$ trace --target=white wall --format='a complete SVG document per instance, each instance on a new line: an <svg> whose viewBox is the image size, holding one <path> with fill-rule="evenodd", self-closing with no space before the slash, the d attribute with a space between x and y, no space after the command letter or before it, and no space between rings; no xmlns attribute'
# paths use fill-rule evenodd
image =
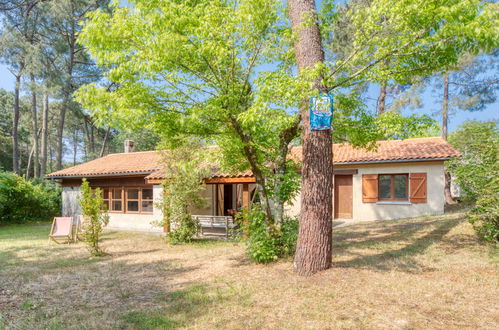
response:
<svg viewBox="0 0 499 330"><path fill-rule="evenodd" d="M352 220L360 221L385 220L423 216L424 215L439 215L444 213L444 168L442 162L419 162L415 163L399 163L368 165L360 165L353 167L339 166L334 169L357 169L359 174L353 175L353 209ZM388 204L380 202L376 203L362 203L362 174L403 173L427 173L427 203L394 203ZM298 195L293 204L286 206L285 211L288 216L299 216L300 210L301 197Z"/></svg>
<svg viewBox="0 0 499 330"><path fill-rule="evenodd" d="M153 214L138 214L116 213L108 213L109 217L109 223L106 229L113 230L135 231L154 232L163 232L163 227L153 223L162 221L162 211L157 204L161 201L163 189L162 189L161 185L153 185L153 191L154 205ZM80 188L79 186L74 186L70 187L62 187L62 212L63 216L77 216L81 215L79 204Z"/></svg>

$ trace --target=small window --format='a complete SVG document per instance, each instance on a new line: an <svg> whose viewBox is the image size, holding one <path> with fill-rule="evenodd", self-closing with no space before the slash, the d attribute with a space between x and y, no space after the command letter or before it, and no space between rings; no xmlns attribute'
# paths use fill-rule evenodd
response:
<svg viewBox="0 0 499 330"><path fill-rule="evenodd" d="M153 211L153 189L148 188L144 188L142 189L141 190L141 203L142 201L141 208L141 212L146 213L152 213Z"/></svg>
<svg viewBox="0 0 499 330"><path fill-rule="evenodd" d="M408 174L391 174L389 175L379 175L379 181L378 185L379 191L379 200L386 201L404 201L408 200Z"/></svg>
<svg viewBox="0 0 499 330"><path fill-rule="evenodd" d="M127 194L127 212L139 212L139 199L140 201L139 193L140 189L138 188L129 188L126 190Z"/></svg>
<svg viewBox="0 0 499 330"><path fill-rule="evenodd" d="M110 208L110 190L107 188L102 188L102 195L104 207L104 210L109 210Z"/></svg>
<svg viewBox="0 0 499 330"><path fill-rule="evenodd" d="M122 199L122 189L120 188L113 188L112 191L112 198L111 207L112 205L111 211L120 212L123 210Z"/></svg>

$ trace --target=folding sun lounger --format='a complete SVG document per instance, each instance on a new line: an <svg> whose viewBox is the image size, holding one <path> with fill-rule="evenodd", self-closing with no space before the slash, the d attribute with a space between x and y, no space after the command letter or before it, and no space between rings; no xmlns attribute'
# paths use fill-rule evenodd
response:
<svg viewBox="0 0 499 330"><path fill-rule="evenodd" d="M57 243L61 243L65 241L69 244L72 239L73 229L72 231L73 226L71 217L55 217L52 224L51 230L49 236L49 243L51 239L52 240Z"/></svg>

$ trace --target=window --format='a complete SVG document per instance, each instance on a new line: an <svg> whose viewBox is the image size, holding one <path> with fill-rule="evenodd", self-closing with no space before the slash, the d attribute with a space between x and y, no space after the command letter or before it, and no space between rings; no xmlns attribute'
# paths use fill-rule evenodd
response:
<svg viewBox="0 0 499 330"><path fill-rule="evenodd" d="M104 209L106 210L110 210L110 201L109 188L101 188L102 192L103 196L102 195L104 205Z"/></svg>
<svg viewBox="0 0 499 330"><path fill-rule="evenodd" d="M152 213L153 211L153 189L147 188L148 189L145 188L141 189L142 194L141 203L141 208L142 212L147 213Z"/></svg>
<svg viewBox="0 0 499 330"><path fill-rule="evenodd" d="M122 190L121 188L112 188L111 191L111 207L110 211L119 212L123 210L122 207L122 201L123 197Z"/></svg>
<svg viewBox="0 0 499 330"><path fill-rule="evenodd" d="M101 188L103 192L103 201L109 212L140 213L153 213L153 188L131 187L114 187L112 188Z"/></svg>
<svg viewBox="0 0 499 330"><path fill-rule="evenodd" d="M131 213L135 212L139 213L139 203L140 199L139 197L140 189L136 188L127 188L127 212Z"/></svg>
<svg viewBox="0 0 499 330"><path fill-rule="evenodd" d="M408 174L390 174L388 175L384 174L378 176L378 192L379 200L386 201L404 201L408 200Z"/></svg>

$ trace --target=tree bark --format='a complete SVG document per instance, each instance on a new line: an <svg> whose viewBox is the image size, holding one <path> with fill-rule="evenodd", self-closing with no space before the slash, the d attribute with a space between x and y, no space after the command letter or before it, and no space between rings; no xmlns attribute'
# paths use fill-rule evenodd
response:
<svg viewBox="0 0 499 330"><path fill-rule="evenodd" d="M42 112L42 133L41 148L40 171L40 177L44 177L46 173L47 163L47 147L48 129L48 125L49 103L49 97L47 91L44 95L43 105Z"/></svg>
<svg viewBox="0 0 499 330"><path fill-rule="evenodd" d="M322 270L328 269L331 265L332 243L332 191L333 185L332 164L332 140L330 131L309 131L309 117L308 100L303 100L301 108L303 156L302 165L301 208L299 235L294 263L295 271L301 275L310 275ZM298 39L294 46L296 59L299 71L313 66L324 61L324 55L314 0L288 0L288 7L292 28ZM315 85L316 89L323 91L322 78L318 77ZM306 19L311 17L312 21Z"/></svg>
<svg viewBox="0 0 499 330"><path fill-rule="evenodd" d="M65 118L67 109L70 105L72 101L72 80L74 65L75 56L76 34L75 23L73 20L71 28L69 40L69 57L67 67L65 84L64 89L64 95L63 102L60 113L60 118L59 125L57 131L56 165L57 170L62 169L63 149L63 137L65 122Z"/></svg>
<svg viewBox="0 0 499 330"><path fill-rule="evenodd" d="M444 91L443 97L442 114L442 136L446 141L448 137L448 113L449 91L449 74L445 72L444 77L444 87L443 85Z"/></svg>
<svg viewBox="0 0 499 330"><path fill-rule="evenodd" d="M99 155L99 157L103 157L104 155L107 144L110 131L110 127L108 127L105 133L105 134L101 148Z"/></svg>
<svg viewBox="0 0 499 330"><path fill-rule="evenodd" d="M31 81L31 85L32 117L33 141L33 177L39 177L39 140L37 132L38 132L38 126L37 103L37 97L35 87L36 81L33 73L30 76Z"/></svg>
<svg viewBox="0 0 499 330"><path fill-rule="evenodd" d="M444 76L444 87L443 85L444 90L442 110L442 136L446 141L448 138L448 114L449 92L449 73L445 73ZM444 194L445 200L447 204L454 204L454 200L451 193L451 176L445 167L444 172L444 178L445 182L444 189Z"/></svg>
<svg viewBox="0 0 499 330"><path fill-rule="evenodd" d="M16 174L21 175L20 167L19 154L19 143L18 130L20 115L20 96L21 78L21 74L16 76L15 90L14 109L12 132L13 149L12 153L13 163L13 170Z"/></svg>
<svg viewBox="0 0 499 330"><path fill-rule="evenodd" d="M384 113L385 112L386 104L387 87L387 83L385 82L383 82L380 86L380 93L377 104L377 114L380 115Z"/></svg>

